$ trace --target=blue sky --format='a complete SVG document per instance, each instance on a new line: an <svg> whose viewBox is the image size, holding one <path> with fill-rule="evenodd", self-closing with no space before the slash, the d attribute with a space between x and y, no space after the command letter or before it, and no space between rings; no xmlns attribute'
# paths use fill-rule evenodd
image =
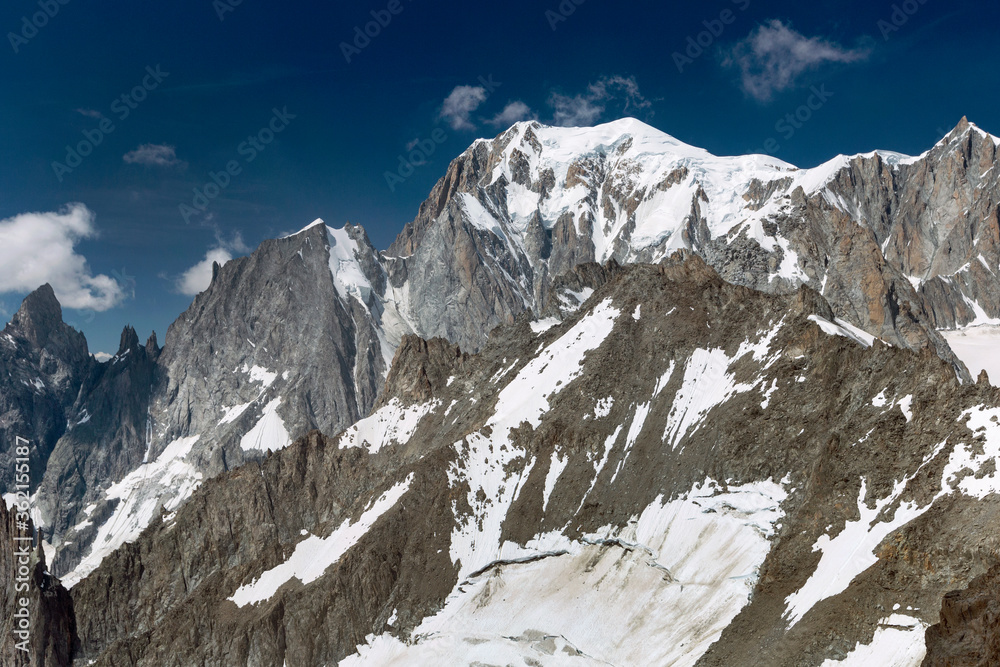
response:
<svg viewBox="0 0 1000 667"><path fill-rule="evenodd" d="M171 3L64 0L9 0L0 14L0 280L0 318L6 320L35 283L52 282L67 308L66 319L86 333L93 351L114 352L122 326L132 324L144 335L155 328L162 343L166 328L189 304L202 276L191 269L204 261L243 254L267 238L299 229L319 216L337 226L346 221L364 225L378 248L384 248L410 219L451 160L479 136L494 136L515 119L532 117L548 123L591 124L630 115L718 155L768 151L799 166L814 166L836 155L883 148L917 155L931 146L965 114L986 130L1000 133L1000 59L994 46L1000 8L980 2L935 0L890 2L719 0L701 3L642 3L595 0L483 3L388 0L336 3L295 0L181 0ZM421 140L435 152L403 182L386 182L412 144ZM816 108L805 123L781 121L811 101ZM372 38L354 38L377 18ZM224 185L199 198L214 176ZM67 154L82 144L87 156Z"/></svg>

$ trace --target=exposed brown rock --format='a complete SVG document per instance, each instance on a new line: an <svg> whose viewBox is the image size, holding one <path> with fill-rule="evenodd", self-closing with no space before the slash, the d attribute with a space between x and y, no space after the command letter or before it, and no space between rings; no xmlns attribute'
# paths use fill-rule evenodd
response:
<svg viewBox="0 0 1000 667"><path fill-rule="evenodd" d="M939 623L929 628L926 636L927 654L922 667L988 667L1000 664L1000 565L994 565L989 571L973 580L966 589L949 592L942 601Z"/></svg>

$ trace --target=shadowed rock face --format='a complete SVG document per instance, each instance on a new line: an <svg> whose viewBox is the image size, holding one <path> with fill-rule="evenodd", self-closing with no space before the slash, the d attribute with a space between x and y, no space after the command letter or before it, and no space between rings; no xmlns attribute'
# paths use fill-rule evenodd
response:
<svg viewBox="0 0 1000 667"><path fill-rule="evenodd" d="M50 286L44 285L26 298L18 311L0 334L0 488L5 495L13 489L14 454L13 449L16 436L32 441L31 468L31 485L33 491L42 480L51 452L64 431L81 388L90 378L98 364L89 356L85 336L63 323L61 308Z"/></svg>
<svg viewBox="0 0 1000 667"><path fill-rule="evenodd" d="M54 577L47 572L44 555L41 549L33 548L32 542L15 542L14 538L33 534L33 524L29 521L27 530L19 530L14 515L8 511L5 503L0 503L0 613L2 637L0 641L0 659L5 667L63 667L71 663L76 637L75 619L69 594ZM19 620L15 616L22 608L20 598L28 599L29 633L27 638L16 636L13 631L20 629ZM21 579L18 569L27 558L28 581Z"/></svg>
<svg viewBox="0 0 1000 667"><path fill-rule="evenodd" d="M970 583L968 588L948 593L942 603L939 623L927 630L927 654L922 667L986 667L990 665L1000 664L1000 566L995 566L988 572L978 577Z"/></svg>
<svg viewBox="0 0 1000 667"><path fill-rule="evenodd" d="M334 439L314 433L289 448L206 482L175 515L155 522L137 541L110 555L94 573L71 589L81 645L76 661L100 665L383 664L477 663L483 654L546 662L547 650L578 657L580 664L668 664L682 655L706 665L819 665L879 640L881 628L907 623L907 645L922 650L925 630L948 592L985 572L997 547L995 497L970 497L970 485L993 474L975 452L992 450L1000 435L977 424L1000 412L1000 395L993 387L960 385L950 366L931 353L861 343L830 324L833 312L819 294L769 295L727 284L699 258L688 255L659 266L584 266L563 282L595 291L582 307L544 330L525 319L496 331L479 355L469 356L442 340L403 339L375 413ZM844 534L871 562L824 564L824 544ZM335 534L338 555L311 547Z"/></svg>
<svg viewBox="0 0 1000 667"><path fill-rule="evenodd" d="M297 437L316 428L336 433L371 411L383 382L392 350L382 350L380 292L386 281L363 230L350 227L338 241L324 225L315 225L294 236L264 243L253 255L216 267L212 284L168 330L162 354L154 336L144 348L133 331L126 329L119 352L88 390L78 409L84 417L61 439L47 473L40 504L59 551L53 568L60 576L81 568L68 579L73 584L123 541L135 538L152 518L175 509L203 481L290 444ZM346 286L335 284L337 244L351 244L348 255L371 286L356 293L340 293Z"/></svg>
<svg viewBox="0 0 1000 667"><path fill-rule="evenodd" d="M140 345L134 328L126 327L122 334L119 350L111 360L98 366L83 386L66 425L67 431L59 440L50 457L34 506L46 520L45 538L57 544L64 541L69 543L58 551L51 565L54 572L64 573L83 556L107 511L106 507L93 507L89 513L84 510L99 499L101 483L121 479L143 464L147 432L147 413L154 382L157 348ZM75 533L72 539L62 540L70 532Z"/></svg>

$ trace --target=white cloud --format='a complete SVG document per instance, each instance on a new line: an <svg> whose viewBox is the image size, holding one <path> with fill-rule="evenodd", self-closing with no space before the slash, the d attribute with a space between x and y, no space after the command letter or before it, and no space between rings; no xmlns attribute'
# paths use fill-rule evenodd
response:
<svg viewBox="0 0 1000 667"><path fill-rule="evenodd" d="M97 361L103 363L108 361L112 359L113 355L103 352L97 352L93 354L93 355Z"/></svg>
<svg viewBox="0 0 1000 667"><path fill-rule="evenodd" d="M500 127L508 127L518 122L536 118L535 114L527 104L521 101L514 101L509 103L503 110L490 121L492 125Z"/></svg>
<svg viewBox="0 0 1000 667"><path fill-rule="evenodd" d="M211 284L213 272L213 265L216 261L222 266L233 259L235 253L245 254L251 250L244 242L241 236L238 232L230 241L223 241L221 237L217 237L218 245L207 252L204 259L187 270L176 279L175 284L177 291L188 296L195 296L206 290Z"/></svg>
<svg viewBox="0 0 1000 667"><path fill-rule="evenodd" d="M48 282L63 306L74 309L108 310L121 302L125 296L121 285L114 279L105 275L91 275L86 258L76 253L75 247L81 240L95 237L97 232L94 222L94 215L84 204L73 204L57 213L26 213L0 221L0 293L23 293L32 291Z"/></svg>
<svg viewBox="0 0 1000 667"><path fill-rule="evenodd" d="M554 91L549 98L549 104L554 113L553 124L559 126L577 127L595 125L604 115L610 103L616 102L620 105L622 113L627 114L650 108L651 103L644 98L634 77L613 76L603 78L589 85L586 92L573 96L568 96Z"/></svg>
<svg viewBox="0 0 1000 667"><path fill-rule="evenodd" d="M558 93L552 93L549 102L554 111L554 124L560 126L580 127L594 125L603 114L605 110L604 106L588 96L580 95L573 97L564 96Z"/></svg>
<svg viewBox="0 0 1000 667"><path fill-rule="evenodd" d="M448 122L454 130L473 130L476 126L470 121L471 116L486 100L488 96L487 90L481 86L457 86L444 101L440 117Z"/></svg>
<svg viewBox="0 0 1000 667"><path fill-rule="evenodd" d="M187 270L177 279L176 286L180 293L190 296L194 296L206 290L210 286L213 275L213 265L216 261L222 266L233 259L232 254L225 248L216 248L208 251L203 260Z"/></svg>
<svg viewBox="0 0 1000 667"><path fill-rule="evenodd" d="M166 145L144 144L123 156L123 160L129 164L138 164L147 166L170 167L185 165L185 163L177 158L175 147Z"/></svg>
<svg viewBox="0 0 1000 667"><path fill-rule="evenodd" d="M743 91L761 102L769 101L775 93L792 87L798 77L806 71L828 63L853 63L867 59L871 52L868 48L846 49L835 43L820 37L807 38L779 20L773 20L755 29L727 53L723 61L723 66L740 68Z"/></svg>
<svg viewBox="0 0 1000 667"><path fill-rule="evenodd" d="M100 111L89 109L80 108L75 110L76 112L86 117L99 120L103 118L104 114Z"/></svg>

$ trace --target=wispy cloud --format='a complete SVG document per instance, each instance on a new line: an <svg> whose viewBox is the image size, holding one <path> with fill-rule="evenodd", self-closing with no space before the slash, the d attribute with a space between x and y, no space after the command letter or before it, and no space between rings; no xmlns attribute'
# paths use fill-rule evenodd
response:
<svg viewBox="0 0 1000 667"><path fill-rule="evenodd" d="M849 49L822 37L806 37L779 20L772 20L758 27L724 54L723 66L740 69L742 87L747 94L762 102L770 101L776 93L794 86L798 77L807 71L829 63L854 63L867 59L871 52L870 48L862 47Z"/></svg>
<svg viewBox="0 0 1000 667"><path fill-rule="evenodd" d="M552 116L543 122L558 126L588 126L596 124L609 114L614 113L622 115L652 115L649 110L652 105L643 95L635 77L612 76L602 78L588 85L582 93L570 95L557 90L550 91L547 101ZM503 108L491 115L482 113L481 109L490 97L490 90L484 86L460 86L455 88L443 103L439 116L455 130L476 130L481 124L505 128L521 121L540 119L540 114L522 100L509 100ZM407 149L414 147L415 141Z"/></svg>
<svg viewBox="0 0 1000 667"><path fill-rule="evenodd" d="M101 112L96 110L79 108L74 110L81 115L89 118L96 119L102 119L105 115Z"/></svg>
<svg viewBox="0 0 1000 667"><path fill-rule="evenodd" d="M448 122L454 130L474 130L476 126L471 120L472 114L485 102L489 95L485 87L479 86L457 86L445 100L440 113L440 117Z"/></svg>
<svg viewBox="0 0 1000 667"><path fill-rule="evenodd" d="M124 163L160 167L185 167L186 163L177 158L175 147L167 145L145 144L136 149L125 154L123 157Z"/></svg>
<svg viewBox="0 0 1000 667"><path fill-rule="evenodd" d="M211 285L214 264L224 265L233 259L236 254L247 254L251 250L244 242L241 236L238 232L233 238L227 241L217 238L217 244L206 252L205 258L181 274L175 281L175 289L182 294L189 296L195 296L206 290Z"/></svg>
<svg viewBox="0 0 1000 667"><path fill-rule="evenodd" d="M75 247L80 241L97 236L94 214L83 204L74 204L59 212L27 213L0 221L0 293L23 293L32 291L46 283L51 285L62 305L69 308L105 311L119 304L125 297L123 288L116 280L105 275L93 275L84 256L77 253Z"/></svg>
<svg viewBox="0 0 1000 667"><path fill-rule="evenodd" d="M605 114L609 105L613 102L617 103L623 114L630 114L649 109L651 103L642 94L635 77L614 76L603 78L589 85L585 92L572 96L554 92L550 95L549 104L553 111L553 124L560 126L588 126L597 123Z"/></svg>
<svg viewBox="0 0 1000 667"><path fill-rule="evenodd" d="M508 103L506 107L489 121L491 125L499 127L508 127L518 122L533 119L537 117L529 105L521 101L514 101Z"/></svg>

